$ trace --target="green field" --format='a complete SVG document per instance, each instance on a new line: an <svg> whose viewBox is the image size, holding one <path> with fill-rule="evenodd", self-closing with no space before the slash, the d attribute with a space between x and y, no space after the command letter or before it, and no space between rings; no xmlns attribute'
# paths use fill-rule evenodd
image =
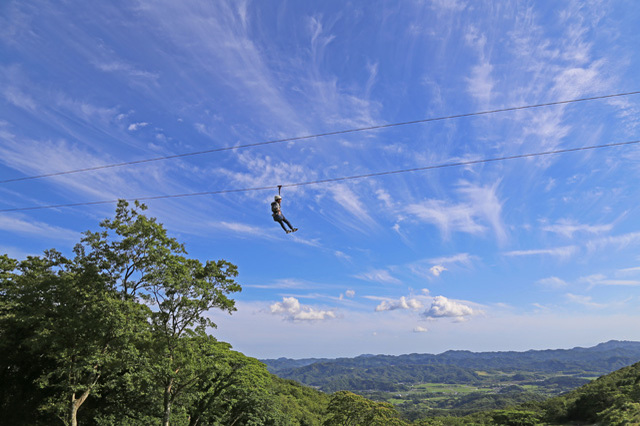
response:
<svg viewBox="0 0 640 426"><path fill-rule="evenodd" d="M507 373L499 371L477 371L476 374L483 379L479 384L431 383L423 383L406 386L405 390L394 392L366 392L362 394L369 398L390 403L403 412L408 413L412 412L424 414L451 415L462 415L483 410L489 407L498 409L532 401L539 401L550 396L554 396L570 390L575 387L570 380L586 378L559 374L555 375L551 374L546 375L523 372L515 373Z"/></svg>

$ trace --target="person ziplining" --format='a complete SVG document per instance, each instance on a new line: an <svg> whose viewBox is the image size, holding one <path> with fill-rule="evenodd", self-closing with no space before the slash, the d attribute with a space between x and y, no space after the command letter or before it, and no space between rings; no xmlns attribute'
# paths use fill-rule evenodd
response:
<svg viewBox="0 0 640 426"><path fill-rule="evenodd" d="M283 229L287 233L297 232L298 228L294 228L288 220L283 216L281 209L281 204L282 198L280 195L276 195L273 202L271 203L271 207L273 220L279 223ZM285 222L289 226L290 230L285 227Z"/></svg>

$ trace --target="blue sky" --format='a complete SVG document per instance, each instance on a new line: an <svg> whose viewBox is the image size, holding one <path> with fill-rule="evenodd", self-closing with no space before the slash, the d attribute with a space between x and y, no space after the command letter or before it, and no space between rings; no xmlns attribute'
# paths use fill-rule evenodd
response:
<svg viewBox="0 0 640 426"><path fill-rule="evenodd" d="M611 339L640 340L640 146L636 145L283 188L283 212L300 231L287 236L269 214L276 186L373 173L637 140L640 127L640 94L499 113L272 144L88 172L0 184L0 210L95 201L261 187L275 189L148 201L149 211L200 260L223 258L238 265L243 291L235 297L238 310L232 315L210 312L218 327L212 334L255 358L356 356L365 353L438 353L449 349L516 350L589 346ZM10 0L0 3L0 180L394 123L629 92L639 90L640 5L635 1L304 1L140 0L111 2ZM84 232L113 214L114 204L0 212L0 251L18 259L54 247L68 254Z"/></svg>

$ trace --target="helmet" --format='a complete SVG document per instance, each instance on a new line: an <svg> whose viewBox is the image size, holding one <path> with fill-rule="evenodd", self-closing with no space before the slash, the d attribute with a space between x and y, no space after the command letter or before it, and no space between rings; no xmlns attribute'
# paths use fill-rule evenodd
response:
<svg viewBox="0 0 640 426"><path fill-rule="evenodd" d="M283 198L279 195L276 195L274 198L275 201L281 200Z"/></svg>

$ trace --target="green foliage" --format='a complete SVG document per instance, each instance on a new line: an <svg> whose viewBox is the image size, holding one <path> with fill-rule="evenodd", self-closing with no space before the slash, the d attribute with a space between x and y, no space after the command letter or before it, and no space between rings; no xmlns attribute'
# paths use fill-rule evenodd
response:
<svg viewBox="0 0 640 426"><path fill-rule="evenodd" d="M611 421L622 421L618 419L632 418L638 414L633 410L638 407L634 406L640 401L640 362L631 366L626 367L608 375L601 377L586 385L571 392L564 396L555 398L548 401L543 405L545 412L545 420L552 423L581 422L587 422L591 423L602 422L609 425Z"/></svg>
<svg viewBox="0 0 640 426"><path fill-rule="evenodd" d="M340 391L332 394L327 410L328 416L323 425L326 426L365 426L406 425L403 421L398 418L398 414L391 404L371 401L363 397L347 391Z"/></svg>
<svg viewBox="0 0 640 426"><path fill-rule="evenodd" d="M91 393L99 392L101 388L108 385L110 378L107 372L119 369L118 350L127 346L134 337L129 322L142 307L120 298L109 287L96 268L88 266L80 259L68 260L55 250L49 250L42 258L31 257L17 264L17 274L3 274L2 284L3 302L3 314L0 319L3 371L10 377L5 377L5 383L19 387L31 395L38 395L37 410L48 412L62 420L66 424L75 424L77 411ZM9 411L19 407L11 394L3 400ZM26 367L28 371L29 383L21 382L21 370ZM45 392L37 392L39 387Z"/></svg>
<svg viewBox="0 0 640 426"><path fill-rule="evenodd" d="M497 425L506 426L534 426L540 423L541 418L541 414L536 412L531 411L509 410L501 410L493 412L492 417L493 422Z"/></svg>
<svg viewBox="0 0 640 426"><path fill-rule="evenodd" d="M327 395L312 388L301 385L294 381L280 378L276 376L272 376L272 383L270 391L274 397L276 408L287 421L281 424L286 424L306 426L321 426L329 400Z"/></svg>
<svg viewBox="0 0 640 426"><path fill-rule="evenodd" d="M613 406L605 410L599 414L601 423L611 426L635 425L640 424L640 403L636 402L626 401L617 403Z"/></svg>

